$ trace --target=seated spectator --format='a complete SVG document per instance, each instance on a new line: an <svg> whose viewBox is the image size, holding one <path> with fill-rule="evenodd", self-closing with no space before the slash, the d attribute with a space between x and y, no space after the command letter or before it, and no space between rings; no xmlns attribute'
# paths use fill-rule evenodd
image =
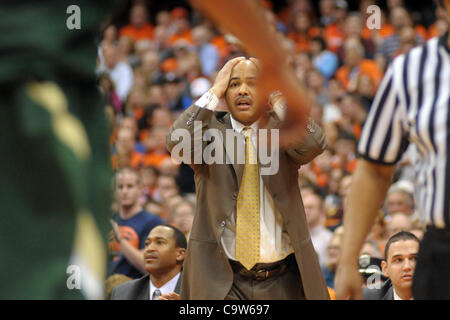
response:
<svg viewBox="0 0 450 320"><path fill-rule="evenodd" d="M334 149L335 153L333 157L333 168L340 168L350 173L354 172L358 160L356 156L356 140L354 136L346 131L340 129L338 137L334 145Z"/></svg>
<svg viewBox="0 0 450 320"><path fill-rule="evenodd" d="M410 232L416 236L419 240L422 240L424 236L426 230L426 226L425 223L417 218L416 218L414 219L413 220L412 225L408 232Z"/></svg>
<svg viewBox="0 0 450 320"><path fill-rule="evenodd" d="M133 280L133 279L124 275L120 274L114 274L110 276L105 280L105 300L111 300L111 294L114 289L115 288L120 285L126 282Z"/></svg>
<svg viewBox="0 0 450 320"><path fill-rule="evenodd" d="M133 117L138 122L144 115L146 107L148 103L148 95L145 89L146 88L134 86L131 90L126 102L125 111L126 115Z"/></svg>
<svg viewBox="0 0 450 320"><path fill-rule="evenodd" d="M194 42L198 55L200 62L202 74L208 77L212 75L213 72L217 71L218 66L220 59L219 52L216 46L210 42L212 37L212 33L207 27L203 26L196 26L192 31Z"/></svg>
<svg viewBox="0 0 450 320"><path fill-rule="evenodd" d="M311 49L311 40L315 37L319 36L321 30L311 24L310 16L305 12L299 11L294 14L292 30L288 34L288 38L292 40L295 44L295 48L296 52L300 52L305 51L309 52Z"/></svg>
<svg viewBox="0 0 450 320"><path fill-rule="evenodd" d="M306 75L307 84L307 88L311 90L308 91L315 93L315 100L320 106L322 110L325 105L330 102L330 98L328 94L328 91L324 85L324 79L321 73L316 69L311 69ZM319 124L322 119L322 116L319 120Z"/></svg>
<svg viewBox="0 0 450 320"><path fill-rule="evenodd" d="M337 267L339 263L340 256L341 242L341 237L338 233L333 233L333 235L329 242L327 249L327 259L325 264L322 269L323 274L328 287L334 288L334 280Z"/></svg>
<svg viewBox="0 0 450 320"><path fill-rule="evenodd" d="M177 40L182 39L191 45L195 44L194 43L192 35L192 32L190 28L189 16L189 12L185 8L181 7L175 7L171 12L172 23L174 27L174 32L168 39L168 45L173 46Z"/></svg>
<svg viewBox="0 0 450 320"><path fill-rule="evenodd" d="M327 50L325 42L322 37L318 36L311 39L310 45L312 57L312 62L315 68L321 72L321 73L327 80L333 76L338 67L339 62L336 54L328 50Z"/></svg>
<svg viewBox="0 0 450 320"><path fill-rule="evenodd" d="M362 34L361 34L364 39L371 39L376 46L384 38L391 35L395 32L394 28L389 22L383 10L380 10L380 24L379 28L369 28L365 22L363 26ZM368 11L368 7L373 5L377 5L377 1L373 0L361 0L359 7L359 12L363 18L362 17L363 21L367 21L373 15L373 11L369 10Z"/></svg>
<svg viewBox="0 0 450 320"><path fill-rule="evenodd" d="M178 299L180 295L182 267L187 245L186 239L181 231L170 225L161 225L152 229L145 242L145 249L143 258L145 269L148 274L139 279L127 282L115 288L111 295L111 300L153 300Z"/></svg>
<svg viewBox="0 0 450 320"><path fill-rule="evenodd" d="M399 49L400 45L400 31L406 26L414 27L412 20L408 12L405 8L399 6L392 9L390 13L390 22L393 26L395 30L395 33L384 39L380 42L376 49L376 54L383 57L386 65L393 59L395 52ZM418 35L416 35L416 43L422 44L425 39Z"/></svg>
<svg viewBox="0 0 450 320"><path fill-rule="evenodd" d="M112 157L112 165L113 169L119 168L130 167L137 169L143 164L143 160L144 155L136 150L136 145L135 134L131 129L127 128L122 128L118 130L116 143L115 146L115 151Z"/></svg>
<svg viewBox="0 0 450 320"><path fill-rule="evenodd" d="M345 90L342 85L340 81L333 77L333 78L329 79L328 84L328 95L331 101L324 106L323 117L323 123L326 124L331 122L335 123L341 119L342 113L339 107L343 97L345 94ZM334 141L328 141L329 145L333 147Z"/></svg>
<svg viewBox="0 0 450 320"><path fill-rule="evenodd" d="M365 300L412 300L412 284L420 240L410 232L402 231L393 235L387 242L382 263L382 268L383 272L389 279L379 288L367 288L363 290L363 296Z"/></svg>
<svg viewBox="0 0 450 320"><path fill-rule="evenodd" d="M333 233L324 227L324 221L325 215L323 205L323 199L315 192L306 194L302 192L302 197L307 221L311 237L312 242L319 258L319 262L321 266L325 265L327 258L327 247L329 243Z"/></svg>
<svg viewBox="0 0 450 320"><path fill-rule="evenodd" d="M124 109L121 101L118 95L113 82L109 76L108 74L104 73L99 76L99 83L103 94L104 94L108 101L113 107L115 112L120 114L123 113Z"/></svg>
<svg viewBox="0 0 450 320"><path fill-rule="evenodd" d="M152 213L158 216L162 217L163 213L163 209L161 203L158 202L154 200L150 200L144 205L144 209L148 212Z"/></svg>
<svg viewBox="0 0 450 320"><path fill-rule="evenodd" d="M154 166L144 166L140 169L140 173L143 187L143 193L146 197L146 201L150 201L150 200L154 199L154 195L156 191L157 185L156 186L157 179L159 175L159 170ZM150 211L148 211L152 213L154 212Z"/></svg>
<svg viewBox="0 0 450 320"><path fill-rule="evenodd" d="M384 252L385 246L387 241L389 237L386 224L384 212L381 209L376 219L374 224L367 238L372 240L376 243L378 251L381 252L379 253Z"/></svg>
<svg viewBox="0 0 450 320"><path fill-rule="evenodd" d="M371 80L374 88L377 88L382 78L382 72L374 61L364 58L364 48L359 40L353 38L349 38L344 43L344 64L336 71L336 77L342 84L347 91L355 91L357 87L357 80L359 75L366 74Z"/></svg>
<svg viewBox="0 0 450 320"><path fill-rule="evenodd" d="M416 35L414 28L413 28L409 26L404 26L399 33L399 41L400 39L399 47L395 53L393 54L393 58L394 58L402 54L406 54L409 51L414 47L420 44L417 40Z"/></svg>
<svg viewBox="0 0 450 320"><path fill-rule="evenodd" d="M393 184L389 189L386 197L385 204L386 210L388 215L391 216L397 212L402 212L409 215L413 214L414 209L413 186L408 182L402 182L398 182Z"/></svg>
<svg viewBox="0 0 450 320"><path fill-rule="evenodd" d="M364 48L365 54L365 58L369 59L373 59L375 51L375 46L373 42L370 38L366 38L362 37L364 22L361 15L357 12L350 12L345 19L345 39L354 38L359 40L362 44ZM344 56L343 51L341 46L338 51L338 56L342 61Z"/></svg>
<svg viewBox="0 0 450 320"><path fill-rule="evenodd" d="M135 53L134 48L134 40L131 38L127 36L122 36L119 38L118 47L118 59L120 62L124 62L128 64L133 68L137 66L139 63L139 56Z"/></svg>
<svg viewBox="0 0 450 320"><path fill-rule="evenodd" d="M357 139L361 137L362 128L367 116L367 112L364 110L361 97L358 94L348 93L343 96L341 101L339 105L342 116L339 121L340 129L345 131L351 134Z"/></svg>
<svg viewBox="0 0 450 320"><path fill-rule="evenodd" d="M166 137L169 131L169 127L163 126L155 126L150 129L150 133L147 138L145 142L146 149L146 153L143 161L145 166L154 166L158 168L163 160L171 158L166 148Z"/></svg>
<svg viewBox="0 0 450 320"><path fill-rule="evenodd" d="M172 44L173 51L174 57L176 64L176 70L172 70L175 74L181 77L186 77L189 81L201 75L201 69L200 60L198 55L194 48L196 48L184 39L179 39Z"/></svg>
<svg viewBox="0 0 450 320"><path fill-rule="evenodd" d="M332 23L326 26L323 33L325 42L327 43L327 48L331 51L337 53L340 47L343 45L345 37L346 32L345 27L345 22L347 11L348 6L347 1L343 0L335 0L334 3L334 8L332 12L334 19Z"/></svg>
<svg viewBox="0 0 450 320"><path fill-rule="evenodd" d="M132 87L133 83L133 72L129 64L122 62L118 61L118 49L114 46L103 46L104 67L100 66L97 72L101 73L105 72L108 73L115 86L117 94L122 102L126 102L125 101Z"/></svg>
<svg viewBox="0 0 450 320"><path fill-rule="evenodd" d="M138 3L133 6L130 11L129 20L129 24L120 29L120 36L127 36L134 40L135 42L140 40L147 39L152 39L153 37L154 28L148 20L148 14L146 6L143 4Z"/></svg>
<svg viewBox="0 0 450 320"><path fill-rule="evenodd" d="M144 264L144 250L145 241L150 230L156 226L165 223L161 218L144 210L140 199L142 192L142 186L139 173L131 168L124 168L117 171L115 175L115 195L119 205L119 211L115 213L111 222L113 228L109 241L109 246L111 257L108 267L108 275L119 273L135 279L141 277L146 271Z"/></svg>
<svg viewBox="0 0 450 320"><path fill-rule="evenodd" d="M413 221L410 215L406 214L402 212L394 212L387 220L387 224L386 228L388 237L389 236L391 236L396 233L402 231L410 231L413 226Z"/></svg>
<svg viewBox="0 0 450 320"><path fill-rule="evenodd" d="M171 111L176 111L181 112L192 104L192 99L186 91L186 84L182 78L173 73L166 73L164 80L163 89L165 96L168 100Z"/></svg>
<svg viewBox="0 0 450 320"><path fill-rule="evenodd" d="M149 84L154 84L160 81L163 77L163 73L160 67L160 60L156 51L152 50L147 50L142 56L139 70L142 72Z"/></svg>
<svg viewBox="0 0 450 320"><path fill-rule="evenodd" d="M171 220L173 225L177 227L185 235L188 240L193 222L195 214L195 205L191 202L186 200L182 200L184 201L179 202L174 206Z"/></svg>

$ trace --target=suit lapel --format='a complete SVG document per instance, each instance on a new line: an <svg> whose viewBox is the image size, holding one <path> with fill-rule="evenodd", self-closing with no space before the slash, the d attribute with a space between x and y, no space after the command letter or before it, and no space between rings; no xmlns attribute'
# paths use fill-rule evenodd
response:
<svg viewBox="0 0 450 320"><path fill-rule="evenodd" d="M149 289L149 284L150 278L149 280L149 275L146 275L146 276L140 279L140 285L138 290L137 291L136 300L149 300L149 293L150 287Z"/></svg>
<svg viewBox="0 0 450 320"><path fill-rule="evenodd" d="M221 114L217 117L218 121L218 129L220 130L222 138L222 143L225 151L225 155L224 160L228 159L231 164L229 164L230 168L234 171L237 187L239 189L241 178L242 180L243 171L244 167L244 163L238 163L237 159L238 151L238 147L236 139L233 143L228 143L229 147L233 147L233 150L229 150L226 143L227 135L227 129L233 130L231 123L230 117L230 113L226 112L225 114Z"/></svg>
<svg viewBox="0 0 450 320"><path fill-rule="evenodd" d="M176 286L174 290L175 293L180 294L181 290L182 275L182 271L181 270L180 275L176 284Z"/></svg>

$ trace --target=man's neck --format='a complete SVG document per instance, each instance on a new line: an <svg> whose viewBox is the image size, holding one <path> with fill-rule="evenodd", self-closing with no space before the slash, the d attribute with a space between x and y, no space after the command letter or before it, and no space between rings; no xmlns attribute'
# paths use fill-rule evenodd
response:
<svg viewBox="0 0 450 320"><path fill-rule="evenodd" d="M151 274L150 279L152 283L155 287L160 288L163 286L175 277L181 270L181 266L177 265L176 267L172 269L168 272Z"/></svg>
<svg viewBox="0 0 450 320"><path fill-rule="evenodd" d="M136 204L132 205L134 206L122 206L119 211L120 217L123 219L128 219L134 216L140 212L142 211L142 207L140 205Z"/></svg>
<svg viewBox="0 0 450 320"><path fill-rule="evenodd" d="M412 298L412 294L411 289L407 290L396 290L394 287L394 291L397 296L403 300L411 300Z"/></svg>

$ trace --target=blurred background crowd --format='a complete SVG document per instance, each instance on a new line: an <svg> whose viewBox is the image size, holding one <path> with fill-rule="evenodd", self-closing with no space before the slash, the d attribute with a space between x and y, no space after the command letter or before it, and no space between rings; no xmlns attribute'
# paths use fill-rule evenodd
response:
<svg viewBox="0 0 450 320"><path fill-rule="evenodd" d="M343 206L357 161L356 148L366 116L387 65L397 56L433 37L444 35L448 27L442 11L432 2L419 5L400 0L377 1L373 0L352 1L338 0L295 0L275 1L263 0L263 5L266 17L285 37L286 46L291 50L291 64L297 78L307 89L312 102L310 115L325 131L329 149L299 170L299 183L313 243L316 249L328 286L333 289L334 273L339 262L340 240L342 233ZM187 1L168 1L163 4L154 1L137 0L128 2L120 13L105 23L98 45L97 73L99 86L105 99L105 109L110 127L111 164L114 170L130 166L139 173L142 186L138 201L146 211L177 227L188 236L195 214L195 189L193 173L189 166L173 162L165 147L166 136L172 123L179 115L212 86L217 73L228 59L245 54L237 38L218 27L191 7ZM400 162L384 206L360 254L381 260L387 239L399 230L408 230L422 238L424 229L415 210L413 163L415 159L415 150L410 148ZM366 23L372 12L366 9L373 4L380 8L380 29L369 29ZM116 199L111 205L111 213L119 212L120 200Z"/></svg>

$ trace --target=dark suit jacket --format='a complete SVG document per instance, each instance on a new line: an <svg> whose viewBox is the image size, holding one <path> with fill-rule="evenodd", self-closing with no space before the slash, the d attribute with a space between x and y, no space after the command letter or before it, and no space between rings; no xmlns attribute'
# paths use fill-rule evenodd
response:
<svg viewBox="0 0 450 320"><path fill-rule="evenodd" d="M237 197L243 172L244 164L238 164L235 160L230 164L196 164L192 165L196 186L197 210L190 236L184 266L181 295L181 299L211 299L222 300L228 295L233 282L233 272L221 243L221 236L227 220L231 219L236 206ZM296 148L279 151L279 169L276 174L262 176L265 184L282 216L294 250L301 277L306 299L329 299L327 288L311 241L297 180L299 166L310 161L326 148L325 136L319 126L313 124L314 133L308 133L303 140ZM229 112L212 111L193 105L186 110L175 122L167 138L166 144L170 153L179 140L171 140L171 134L176 129L186 129L190 134L191 150L195 149L195 138L203 150L209 142L202 141L202 135L194 134L195 121L201 121L202 130L213 128L218 129L226 138L226 129L232 129ZM268 123L268 128L280 128L280 122L273 114ZM224 148L223 153L224 158L231 156L223 141ZM194 158L194 151L190 156Z"/></svg>
<svg viewBox="0 0 450 320"><path fill-rule="evenodd" d="M376 289L376 288L371 289L365 288L363 291L363 300L394 300L393 287L391 282L389 278L388 280L383 283L380 289Z"/></svg>
<svg viewBox="0 0 450 320"><path fill-rule="evenodd" d="M141 278L129 281L122 284L113 289L111 296L111 300L149 300L149 294L150 288L149 290L150 282L148 274ZM181 273L176 285L175 289L175 293L180 294L181 281L182 277L182 273Z"/></svg>

